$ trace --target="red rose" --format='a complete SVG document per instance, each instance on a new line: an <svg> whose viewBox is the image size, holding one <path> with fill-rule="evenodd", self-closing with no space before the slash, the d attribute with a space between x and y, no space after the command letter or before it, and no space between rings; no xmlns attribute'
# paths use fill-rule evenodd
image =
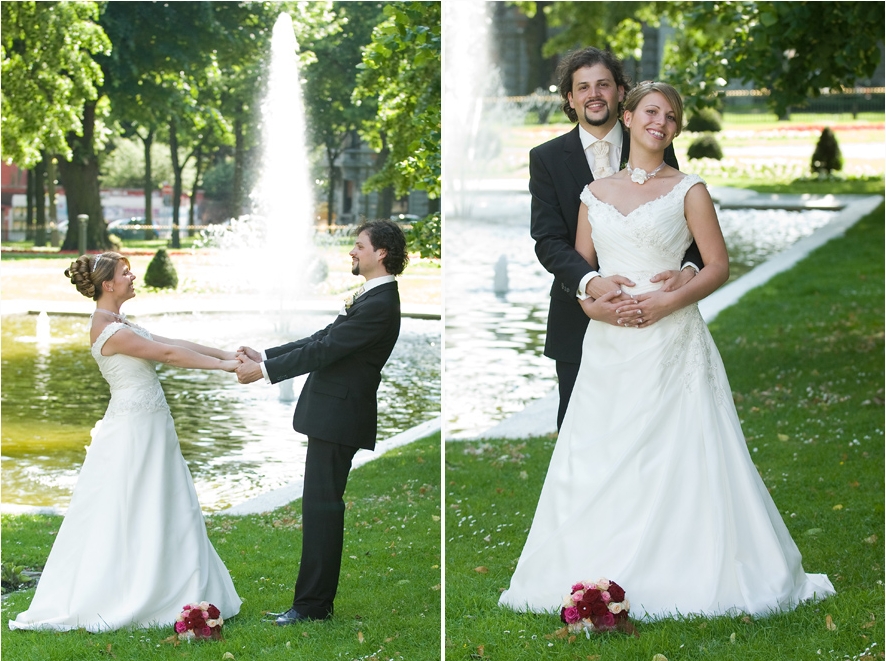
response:
<svg viewBox="0 0 886 661"><path fill-rule="evenodd" d="M220 612L218 608L211 604L207 610L209 619L216 619L220 616Z"/></svg>
<svg viewBox="0 0 886 661"><path fill-rule="evenodd" d="M608 612L608 608L602 598L602 592L598 589L591 589L586 591L582 599L582 604L587 604L589 610L592 615L603 615Z"/></svg>
<svg viewBox="0 0 886 661"><path fill-rule="evenodd" d="M617 584L612 581L608 590L613 601L618 602L622 602L625 597L625 593L624 589Z"/></svg>
<svg viewBox="0 0 886 661"><path fill-rule="evenodd" d="M189 628L194 630L198 630L205 626L205 621L200 610L195 609L190 612L188 618Z"/></svg>
<svg viewBox="0 0 886 661"><path fill-rule="evenodd" d="M211 637L213 632L211 628L207 626L204 626L202 630L202 636L206 638L207 638Z"/></svg>
<svg viewBox="0 0 886 661"><path fill-rule="evenodd" d="M583 600L576 605L576 606L582 619L590 617L592 613L591 604Z"/></svg>

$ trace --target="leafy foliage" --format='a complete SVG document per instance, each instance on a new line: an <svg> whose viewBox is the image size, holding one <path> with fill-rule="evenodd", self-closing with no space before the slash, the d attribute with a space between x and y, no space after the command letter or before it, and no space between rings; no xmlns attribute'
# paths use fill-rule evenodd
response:
<svg viewBox="0 0 886 661"><path fill-rule="evenodd" d="M178 276L173 263L166 250L161 248L157 252L145 271L144 280L147 286L158 288L168 288L175 289L178 284Z"/></svg>
<svg viewBox="0 0 886 661"><path fill-rule="evenodd" d="M829 127L825 127L816 145L811 161L811 171L820 175L829 175L835 170L842 170L843 164L842 155L835 134Z"/></svg>
<svg viewBox="0 0 886 661"><path fill-rule="evenodd" d="M687 150L687 155L689 159L711 158L717 160L722 160L723 154L721 147L713 135L705 135L698 138L691 143Z"/></svg>
<svg viewBox="0 0 886 661"><path fill-rule="evenodd" d="M60 154L69 160L73 154L65 136L70 132L83 135L82 116L84 103L98 99L98 89L103 83L103 73L92 55L109 52L110 42L98 23L98 2L9 2L0 4L3 25L0 47L2 54L2 157L24 168L31 168L41 160L41 150Z"/></svg>
<svg viewBox="0 0 886 661"><path fill-rule="evenodd" d="M410 2L385 5L384 12L388 18L374 29L371 43L364 49L361 71L352 97L358 105L377 97L378 110L374 118L363 123L361 134L376 151L387 150L388 156L380 171L371 177L366 185L368 190L380 190L392 185L397 196L403 196L411 190L425 190L432 199L438 197L441 189L441 11L439 2Z"/></svg>
<svg viewBox="0 0 886 661"><path fill-rule="evenodd" d="M418 253L425 258L439 258L442 256L441 251L441 216L438 212L437 214L432 214L418 221L414 222L412 228L407 237L409 251Z"/></svg>
<svg viewBox="0 0 886 661"><path fill-rule="evenodd" d="M665 78L678 88L690 104L713 106L725 85L733 81L748 83L769 91L768 104L782 118L790 106L802 105L810 98L818 97L823 89L851 86L859 79L872 75L881 57L880 45L884 32L884 15L882 3L853 2L753 2L727 0L723 2L661 2L655 4L675 29L675 39L668 47L665 59Z"/></svg>
<svg viewBox="0 0 886 661"><path fill-rule="evenodd" d="M722 119L720 113L712 108L705 108L696 111L690 117L684 130L691 132L718 132L722 130Z"/></svg>

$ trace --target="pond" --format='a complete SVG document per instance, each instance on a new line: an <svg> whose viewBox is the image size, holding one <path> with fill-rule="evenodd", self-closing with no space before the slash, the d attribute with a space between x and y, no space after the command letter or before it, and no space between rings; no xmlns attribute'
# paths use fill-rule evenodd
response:
<svg viewBox="0 0 886 661"><path fill-rule="evenodd" d="M445 429L447 438L471 438L556 388L555 363L543 355L551 276L538 264L529 232L529 194L488 193L471 198L470 217L447 215L445 237L446 309L445 342ZM802 211L741 209L718 211L730 256L731 278L736 278L829 222L837 212L816 210ZM497 296L493 286L495 266L502 255L507 259L508 293Z"/></svg>
<svg viewBox="0 0 886 661"><path fill-rule="evenodd" d="M3 316L2 333L2 477L4 505L67 507L90 437L90 429L103 416L110 394L88 349L88 318L51 316L51 341L37 340L37 316ZM204 510L214 512L302 478L306 438L292 430L293 401L280 401L281 387L259 383L243 386L229 373L157 367L175 423L184 456L188 463ZM383 371L379 393L379 439L387 438L440 415L440 322L404 318L398 343ZM296 319L279 319L243 314L141 316L133 319L158 335L185 338L214 346L234 348L244 343L259 349L308 335L332 321L330 315L305 315ZM292 381L296 396L307 377L303 376Z"/></svg>

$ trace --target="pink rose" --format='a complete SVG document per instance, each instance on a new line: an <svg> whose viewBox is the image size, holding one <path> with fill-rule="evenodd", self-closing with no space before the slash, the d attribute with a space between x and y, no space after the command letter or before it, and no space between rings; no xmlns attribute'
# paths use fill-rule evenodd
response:
<svg viewBox="0 0 886 661"><path fill-rule="evenodd" d="M584 590L585 587L583 583L579 582L572 586L571 591L573 593L580 590Z"/></svg>
<svg viewBox="0 0 886 661"><path fill-rule="evenodd" d="M212 636L212 630L209 626L204 626L202 630L202 636L207 638Z"/></svg>
<svg viewBox="0 0 886 661"><path fill-rule="evenodd" d="M572 597L573 603L577 603L576 604L582 600L584 594L584 590L579 590L572 593Z"/></svg>
<svg viewBox="0 0 886 661"><path fill-rule="evenodd" d="M562 621L568 624L573 624L580 621L581 617L578 608L574 607L568 607L563 609L561 616Z"/></svg>
<svg viewBox="0 0 886 661"><path fill-rule="evenodd" d="M182 633L187 630L187 625L184 621L180 621L175 623L175 629L176 633Z"/></svg>
<svg viewBox="0 0 886 661"><path fill-rule="evenodd" d="M597 628L611 628L615 626L615 617L611 612L606 612L606 614L594 618L594 623Z"/></svg>
<svg viewBox="0 0 886 661"><path fill-rule="evenodd" d="M604 602L608 604L611 600L611 596L609 592L604 590L601 594L601 597Z"/></svg>

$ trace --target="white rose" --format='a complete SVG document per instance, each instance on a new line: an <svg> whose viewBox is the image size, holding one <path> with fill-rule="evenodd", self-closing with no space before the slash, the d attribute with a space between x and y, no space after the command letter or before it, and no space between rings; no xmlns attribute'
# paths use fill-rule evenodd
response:
<svg viewBox="0 0 886 661"><path fill-rule="evenodd" d="M610 581L604 578L600 578L596 583L596 586L599 590L604 591L608 590L610 586Z"/></svg>
<svg viewBox="0 0 886 661"><path fill-rule="evenodd" d="M608 603L608 608L611 613L617 615L623 611L622 603L613 602Z"/></svg>
<svg viewBox="0 0 886 661"><path fill-rule="evenodd" d="M635 168L631 174L631 180L634 182L642 185L647 179L647 175L646 171L640 168Z"/></svg>

